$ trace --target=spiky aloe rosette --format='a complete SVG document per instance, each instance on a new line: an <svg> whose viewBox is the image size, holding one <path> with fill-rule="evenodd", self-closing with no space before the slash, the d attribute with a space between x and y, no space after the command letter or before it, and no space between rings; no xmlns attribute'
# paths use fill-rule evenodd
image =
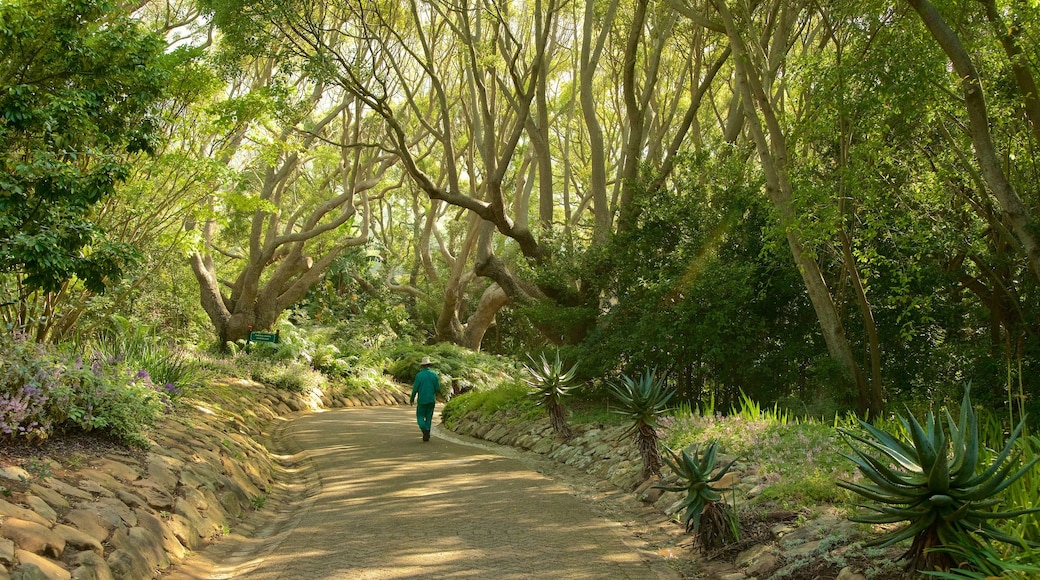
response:
<svg viewBox="0 0 1040 580"><path fill-rule="evenodd" d="M731 507L723 501L723 492L730 488L716 486L729 471L736 459L716 472L718 442L713 440L702 453L698 445L689 450L684 450L678 455L668 449L664 460L678 478L680 483L674 485L662 484L655 487L669 491L687 493L678 509L683 510L682 521L687 532L694 532L702 549L713 549L739 539L739 527L736 516Z"/></svg>
<svg viewBox="0 0 1040 580"><path fill-rule="evenodd" d="M1001 503L999 494L1030 470L1040 457L1017 469L1021 454L1012 450L1022 431L1024 420L1013 431L1003 449L988 466L982 469L978 422L966 388L961 407L959 423L945 410L946 430L930 411L923 425L911 415L909 420L898 415L898 420L910 436L909 440L891 435L863 421L859 422L865 433L840 428L855 454L847 456L869 482L861 484L843 481L837 484L875 503L861 506L870 510L851 519L857 522L875 524L907 523L871 541L871 545L888 546L913 537L911 548L904 555L909 568L920 570L946 570L955 564L950 551L941 548L957 545L979 545L983 541L997 541L1022 545L1023 541L1002 532L990 523L1038 512L1040 507L998 512L995 508Z"/></svg>
<svg viewBox="0 0 1040 580"><path fill-rule="evenodd" d="M566 420L566 410L561 400L574 388L571 384L576 375L578 364L573 365L565 371L558 351L553 361L549 361L543 352L540 356L540 363L528 354L531 364L524 366L531 379L523 379L531 388L529 394L538 400L537 404L545 406L550 419L550 424L555 432L566 437L570 437L570 429Z"/></svg>
<svg viewBox="0 0 1040 580"><path fill-rule="evenodd" d="M663 463L658 446L658 419L667 409L667 404L675 393L664 382L657 379L655 370L648 370L638 379L634 379L624 374L620 383L609 383L612 394L621 407L614 411L632 421L632 425L623 436L635 435L644 467L642 475L644 479L660 474Z"/></svg>

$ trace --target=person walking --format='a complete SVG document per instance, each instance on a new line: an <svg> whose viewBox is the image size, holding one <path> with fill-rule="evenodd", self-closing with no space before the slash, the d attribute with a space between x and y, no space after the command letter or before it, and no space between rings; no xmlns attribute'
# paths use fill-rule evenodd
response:
<svg viewBox="0 0 1040 580"><path fill-rule="evenodd" d="M440 383L438 375L429 367L433 364L429 356L424 356L421 362L421 368L414 380L409 404L414 404L418 397L418 404L416 410L416 414L418 425L422 432L424 443L429 441L437 395L440 390Z"/></svg>

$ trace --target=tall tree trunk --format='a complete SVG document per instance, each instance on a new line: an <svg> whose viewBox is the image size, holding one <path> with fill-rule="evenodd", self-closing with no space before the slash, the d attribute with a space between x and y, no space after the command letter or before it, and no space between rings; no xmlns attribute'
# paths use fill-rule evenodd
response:
<svg viewBox="0 0 1040 580"><path fill-rule="evenodd" d="M969 124L969 131L981 171L990 190L1000 205L1001 211L1006 217L1024 253L1031 271L1040 281L1040 243L1037 238L1035 225L1029 209L1022 200L1004 172L993 141L982 84L977 70L956 32L951 28L929 0L907 0L920 16L925 26L949 58L956 74L960 77Z"/></svg>
<svg viewBox="0 0 1040 580"><path fill-rule="evenodd" d="M793 201L793 192L788 173L788 153L787 140L770 99L756 70L753 70L752 58L728 9L724 0L712 0L726 28L735 63L737 88L742 101L748 128L755 143L766 179L766 190L777 212L794 260L798 268L817 317L829 354L841 367L848 381L855 386L859 401L869 401L865 379L857 362L844 328L839 311L823 273L815 260L804 248L804 241L799 230L797 210ZM860 408L861 412L874 411L868 407Z"/></svg>

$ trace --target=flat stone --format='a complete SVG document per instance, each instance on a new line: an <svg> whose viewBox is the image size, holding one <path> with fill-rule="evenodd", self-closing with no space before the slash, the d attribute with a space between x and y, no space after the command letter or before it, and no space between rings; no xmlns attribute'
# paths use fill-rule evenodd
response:
<svg viewBox="0 0 1040 580"><path fill-rule="evenodd" d="M181 498L177 498L175 508L175 513L187 520L190 529L196 534L202 538L209 538L215 531L215 527L189 502Z"/></svg>
<svg viewBox="0 0 1040 580"><path fill-rule="evenodd" d="M87 481L91 481L108 490L115 490L121 487L121 482L110 474L98 469L83 469L75 474Z"/></svg>
<svg viewBox="0 0 1040 580"><path fill-rule="evenodd" d="M839 573L834 580L866 580L866 576L858 571L850 567L844 567Z"/></svg>
<svg viewBox="0 0 1040 580"><path fill-rule="evenodd" d="M762 555L748 566L745 571L746 574L753 577L767 577L772 571L776 569L778 562L777 556L771 553L767 553Z"/></svg>
<svg viewBox="0 0 1040 580"><path fill-rule="evenodd" d="M3 518L16 518L27 521L31 521L46 527L51 524L48 520L29 509L15 505L5 500L0 499L0 521Z"/></svg>
<svg viewBox="0 0 1040 580"><path fill-rule="evenodd" d="M740 552L734 560L734 564L738 567L744 567L755 561L765 554L770 553L771 547L763 544L759 544Z"/></svg>
<svg viewBox="0 0 1040 580"><path fill-rule="evenodd" d="M119 501L132 508L143 507L148 505L145 499L135 493L122 489L117 489L115 492L116 497Z"/></svg>
<svg viewBox="0 0 1040 580"><path fill-rule="evenodd" d="M153 514L143 509L135 510L141 528L151 531L156 537L161 538L163 547L166 553L178 560L184 558L187 554L187 549L178 539L172 528L167 522Z"/></svg>
<svg viewBox="0 0 1040 580"><path fill-rule="evenodd" d="M165 521L174 535L181 544L190 550L198 550L204 543L204 538L200 530L197 526L193 526L191 521L183 515L174 513L169 515Z"/></svg>
<svg viewBox="0 0 1040 580"><path fill-rule="evenodd" d="M63 517L63 519L73 525L75 528L102 543L106 541L114 527L101 517L96 509L82 508L75 508L66 513Z"/></svg>
<svg viewBox="0 0 1040 580"><path fill-rule="evenodd" d="M814 540L800 544L799 544L789 548L785 551L785 556L791 559L806 557L814 553L818 549L822 542L822 540Z"/></svg>
<svg viewBox="0 0 1040 580"><path fill-rule="evenodd" d="M66 546L65 540L50 530L47 526L31 521L8 517L0 525L0 537L6 538L14 542L18 549L42 555L48 555L55 558L60 558Z"/></svg>
<svg viewBox="0 0 1040 580"><path fill-rule="evenodd" d="M140 474L135 467L130 466L122 462L106 457L101 458L90 462L90 466L115 478L129 483L139 478Z"/></svg>
<svg viewBox="0 0 1040 580"><path fill-rule="evenodd" d="M71 573L59 563L25 550L16 550L16 554L19 564L12 572L11 579L24 580L71 580Z"/></svg>
<svg viewBox="0 0 1040 580"><path fill-rule="evenodd" d="M115 580L107 563L101 556L92 551L86 551L78 553L72 558L71 563L74 567L72 573L72 580Z"/></svg>
<svg viewBox="0 0 1040 580"><path fill-rule="evenodd" d="M147 457L146 461L148 476L149 478L163 488L169 490L175 489L178 481L178 477L177 473L184 463L179 460L150 453Z"/></svg>
<svg viewBox="0 0 1040 580"><path fill-rule="evenodd" d="M115 576L123 578L147 578L154 574L154 571L164 569L170 565L169 558L163 550L162 540L144 528L136 527L119 531L113 535L112 544L116 549L107 561ZM113 558L113 555L121 552L125 558Z"/></svg>
<svg viewBox="0 0 1040 580"><path fill-rule="evenodd" d="M143 498L147 505L152 508L161 511L172 511L174 504L174 497L156 481L150 478L140 479L134 482L136 493Z"/></svg>
<svg viewBox="0 0 1040 580"><path fill-rule="evenodd" d="M711 486L718 489L732 488L741 482L740 476L738 474L731 471L726 473L719 481Z"/></svg>
<svg viewBox="0 0 1040 580"><path fill-rule="evenodd" d="M19 482L24 482L32 479L32 476L24 469L18 466L10 465L6 465L4 466L0 466L0 479L4 479Z"/></svg>
<svg viewBox="0 0 1040 580"><path fill-rule="evenodd" d="M61 494L54 490L35 483L29 486L29 491L40 497L56 510L68 509L70 506L69 502Z"/></svg>
<svg viewBox="0 0 1040 580"><path fill-rule="evenodd" d="M12 565L15 561L14 558L15 546L13 541L6 538L0 538L0 564L8 566Z"/></svg>
<svg viewBox="0 0 1040 580"><path fill-rule="evenodd" d="M86 550L95 552L99 555L104 555L104 549L100 541L91 535L69 526L62 524L58 524L51 530L58 536L62 538L65 542L67 547L71 547L78 551L82 551Z"/></svg>
<svg viewBox="0 0 1040 580"><path fill-rule="evenodd" d="M114 497L113 492L94 481L88 479L80 481L77 485L78 488L91 494L109 497Z"/></svg>
<svg viewBox="0 0 1040 580"><path fill-rule="evenodd" d="M72 486L60 480L53 478L46 478L43 483L49 488L66 497L72 497L84 500L92 500L94 496L90 493Z"/></svg>
<svg viewBox="0 0 1040 580"><path fill-rule="evenodd" d="M53 525L57 520L57 513L49 504L40 497L30 494L24 494L21 499L24 504L33 512L47 520L48 525Z"/></svg>

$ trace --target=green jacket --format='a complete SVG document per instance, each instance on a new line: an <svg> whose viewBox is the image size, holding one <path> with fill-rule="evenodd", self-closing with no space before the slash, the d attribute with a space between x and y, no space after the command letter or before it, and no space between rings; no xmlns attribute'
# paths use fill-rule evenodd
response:
<svg viewBox="0 0 1040 580"><path fill-rule="evenodd" d="M414 402L418 394L418 404L428 404L436 402L436 395L440 390L440 385L438 375L428 367L424 367L416 374L410 399L410 403Z"/></svg>

